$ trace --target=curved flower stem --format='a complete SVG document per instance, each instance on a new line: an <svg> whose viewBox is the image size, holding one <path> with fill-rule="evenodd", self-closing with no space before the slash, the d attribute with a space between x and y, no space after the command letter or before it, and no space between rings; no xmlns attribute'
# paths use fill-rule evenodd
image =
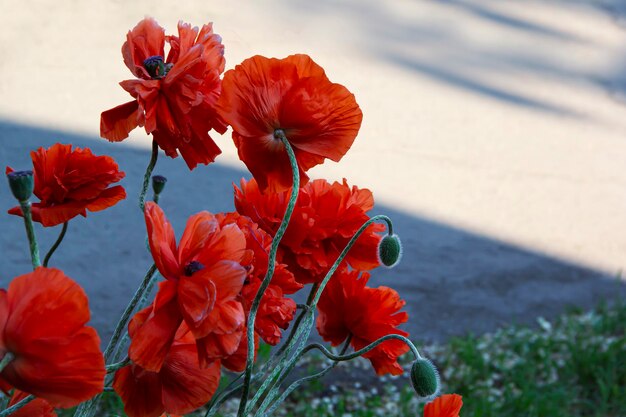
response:
<svg viewBox="0 0 626 417"><path fill-rule="evenodd" d="M29 241L29 246L31 258L33 269L35 269L41 265L37 240L35 235L34 226L32 218L31 205L30 201L27 200L19 202L23 215L26 231L27 236Z"/></svg>
<svg viewBox="0 0 626 417"><path fill-rule="evenodd" d="M315 374L307 376L293 382L270 407L267 412L263 412L270 403L272 399L269 394L268 397L260 407L258 412L260 416L271 415L282 402L298 387L302 384L322 377L335 368L340 361L336 359L333 359L333 363L329 366L321 371ZM352 334L346 340L338 356L335 356L338 358L345 354L350 345ZM301 356L310 350L312 350L309 345L301 352ZM325 349L326 349L323 345L318 345Z"/></svg>
<svg viewBox="0 0 626 417"><path fill-rule="evenodd" d="M310 296L313 296L307 302L309 308L301 313L302 319L306 318L305 325L294 326L290 339L281 349L281 356L284 352L285 357L289 356L295 344L305 332L309 332L302 345L305 343L312 326L312 318L317 304L326 285L345 257L357 240L365 231L370 224L381 220L387 223L388 228L391 229L392 223L388 217L383 215L378 215L371 218L362 225L350 240L327 273L325 277L318 288L312 289ZM301 346L296 352L293 357L285 363L280 363L272 369L270 376L266 378L263 384L259 389L247 411L250 411L256 402L264 393L271 384L270 391L275 384L277 376L285 369L288 371L283 373L284 376L292 369L303 346Z"/></svg>
<svg viewBox="0 0 626 417"><path fill-rule="evenodd" d="M153 264L148 271L136 292L126 308L117 324L110 341L104 353L105 363L108 362L121 336L127 325L131 315L144 293L157 269L155 264Z"/></svg>
<svg viewBox="0 0 626 417"><path fill-rule="evenodd" d="M275 355L275 358L278 358L285 350L294 336L304 316L310 308L311 302L312 302L319 287L319 283L313 283L307 299L306 303L303 307L303 309L298 316L295 321L292 327L289 335L285 342L280 348Z"/></svg>
<svg viewBox="0 0 626 417"><path fill-rule="evenodd" d="M127 356L123 361L109 365L106 366L106 371L107 373L111 373L116 371L126 366L131 362L129 358Z"/></svg>
<svg viewBox="0 0 626 417"><path fill-rule="evenodd" d="M288 361L284 361L279 362L270 368L272 372L267 376L265 376L262 384L258 389L251 402L250 402L246 411L246 415L250 414L252 409L264 394L269 391L268 395L273 395L276 384L290 372L293 367L294 362L300 354L310 333L314 320L314 314L305 316L304 324L298 327L296 333L284 352L284 357L289 357L293 350L296 349L294 354ZM296 348L295 343L305 334L306 336L300 345Z"/></svg>
<svg viewBox="0 0 626 417"><path fill-rule="evenodd" d="M53 245L47 253L44 259L43 264L44 267L47 267L50 259L53 253L54 253L61 243L65 235L68 228L68 222L64 222L59 236Z"/></svg>
<svg viewBox="0 0 626 417"><path fill-rule="evenodd" d="M293 184L289 201L285 213L284 217L277 232L272 241L269 257L267 272L253 301L248 318L247 332L248 342L247 359L242 394L238 414L239 417L244 417L249 393L252 374L254 358L254 328L256 316L262 297L272 278L275 269L276 257L278 246L287 228L298 197L300 180L299 171L295 154L284 133L281 129L277 129L274 134L276 139L280 139L286 149L291 164Z"/></svg>
<svg viewBox="0 0 626 417"><path fill-rule="evenodd" d="M152 145L152 149L151 158L145 172L143 181L142 188L139 199L139 206L142 212L144 211L145 202L145 198L149 185L152 173L157 162L158 156L158 146L157 142L153 138Z"/></svg>
<svg viewBox="0 0 626 417"><path fill-rule="evenodd" d="M354 244L369 225L377 221L382 220L386 222L390 233L391 233L393 227L391 219L384 215L378 215L371 218L362 225L350 240L333 265L329 270L319 286L319 290L317 291L311 304L310 305L311 309L314 310L322 294L325 287L330 279Z"/></svg>
<svg viewBox="0 0 626 417"><path fill-rule="evenodd" d="M324 346L318 343L314 343L309 345L304 349L303 354L314 349L320 350L321 353L329 359L338 362L350 360L367 353L382 343L388 340L394 339L402 341L410 348L415 360L422 359L422 357L412 341L406 337L398 334L390 334L380 338L361 349L352 353L345 355L344 354L336 355L331 352Z"/></svg>
<svg viewBox="0 0 626 417"><path fill-rule="evenodd" d="M150 279L141 296L141 297L136 305L135 309L140 310L144 308L148 303L148 299L156 282L159 278L159 274L155 273ZM127 344L129 337L127 332L124 332L122 338L118 343L115 352L112 357L112 361L118 361L122 355L124 346Z"/></svg>
<svg viewBox="0 0 626 417"><path fill-rule="evenodd" d="M0 412L0 417L3 417L8 416L22 408L35 399L35 396L31 395L29 395L17 403L10 407Z"/></svg>
<svg viewBox="0 0 626 417"><path fill-rule="evenodd" d="M220 406L227 400L229 396L236 392L237 390L241 389L242 385L236 385L240 378L244 376L242 372L222 390L219 395L215 395L207 405L207 411L204 417L210 417L214 416L217 412Z"/></svg>
<svg viewBox="0 0 626 417"><path fill-rule="evenodd" d="M15 357L12 352L7 352L4 356L0 362L0 371L1 373L4 369Z"/></svg>
<svg viewBox="0 0 626 417"><path fill-rule="evenodd" d="M139 287L123 313L115 328L114 332L104 353L105 364L109 362L114 353L119 340L125 329L132 313L145 292L151 281L153 276L157 270L156 265L153 264L148 271ZM93 416L97 408L97 406L101 398L100 394L90 400L83 403L76 409L74 416L89 417Z"/></svg>

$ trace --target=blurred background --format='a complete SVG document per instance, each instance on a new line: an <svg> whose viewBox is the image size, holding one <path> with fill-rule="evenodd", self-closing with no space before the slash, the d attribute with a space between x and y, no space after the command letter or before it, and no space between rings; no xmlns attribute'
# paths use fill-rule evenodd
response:
<svg viewBox="0 0 626 417"><path fill-rule="evenodd" d="M58 142L91 147L96 154L111 154L126 173L127 200L109 210L71 221L67 238L51 262L86 287L94 314L93 322L106 337L151 262L144 243L144 223L136 198L149 155L150 138L139 128L124 143L110 144L99 137L99 113L130 99L117 83L133 76L124 65L120 51L126 32L148 14L173 34L179 18L196 26L212 21L226 48L227 69L254 54L278 57L305 52L324 68L332 81L344 84L354 93L364 113L364 123L352 149L339 164L327 163L311 171L311 177L341 180L373 190L377 204L375 212L391 215L405 244L404 262L394 270L374 271L374 283L396 288L406 300L410 317L409 331L419 340L444 341L450 336L490 331L508 323L534 323L538 316L553 317L572 306L588 309L604 299L617 300L626 294L621 276L626 261L626 9L620 0L517 1L485 0L381 0L203 1L169 2L141 1L0 1L0 167L30 168L29 151ZM214 136L223 152L215 164L189 172L182 159L161 158L155 172L170 178L161 203L180 235L187 216L204 209L215 212L232 210L232 183L248 176L228 134ZM3 214L0 221L0 285L29 270L30 263L21 219ZM44 249L54 241L59 230L37 229ZM14 205L6 186L0 187L1 212Z"/></svg>

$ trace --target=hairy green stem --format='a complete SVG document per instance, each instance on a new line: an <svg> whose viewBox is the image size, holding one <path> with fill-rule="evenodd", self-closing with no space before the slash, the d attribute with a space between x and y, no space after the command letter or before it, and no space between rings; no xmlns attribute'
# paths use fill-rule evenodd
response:
<svg viewBox="0 0 626 417"><path fill-rule="evenodd" d="M145 276L130 302L123 313L115 328L114 332L104 353L105 363L109 362L113 354L116 350L116 347L121 336L125 330L129 320L134 310L144 293L157 269L155 265L153 264L148 271ZM97 395L92 399L81 404L77 409L74 414L75 417L90 417L94 415L101 397L101 395Z"/></svg>
<svg viewBox="0 0 626 417"><path fill-rule="evenodd" d="M17 403L10 407L0 412L0 417L3 417L8 416L15 412L19 410L35 399L35 396L31 395L29 395Z"/></svg>
<svg viewBox="0 0 626 417"><path fill-rule="evenodd" d="M338 360L333 360L332 364L318 373L304 377L293 382L270 407L265 413L264 409L269 405L269 401L264 408L264 402L259 409L260 416L264 416L271 415L282 402L299 386L306 382L315 380L322 377L336 367L339 362ZM345 354L350 345L352 338L351 334L346 340L339 354L339 357ZM310 345L302 351L301 355L303 355L311 349L307 349Z"/></svg>
<svg viewBox="0 0 626 417"><path fill-rule="evenodd" d="M214 416L217 412L220 406L233 394L238 390L241 389L242 385L236 385L239 380L245 374L241 373L222 390L219 394L214 396L211 400L207 406L207 411L204 417L210 417Z"/></svg>
<svg viewBox="0 0 626 417"><path fill-rule="evenodd" d="M117 363L114 363L106 366L106 372L108 373L112 373L130 364L130 360L127 356L125 359Z"/></svg>
<svg viewBox="0 0 626 417"><path fill-rule="evenodd" d="M306 303L303 309L297 317L291 329L288 337L280 348L275 355L276 358L280 357L294 336L301 322L308 310L310 310L310 305L314 298L319 287L318 283L313 283L310 291L308 295Z"/></svg>
<svg viewBox="0 0 626 417"><path fill-rule="evenodd" d="M277 376L282 373L282 379L295 366L296 356L301 350L309 335L312 327L312 320L310 325L301 326L294 324L290 337L291 339L281 349L280 354L286 356L290 354L293 349L293 345L299 340L305 331L308 332L301 345L292 358L285 363L281 363L273 368L270 375L259 389L247 411L251 411L256 402L265 392L268 388L272 390L277 381ZM379 215L371 218L361 226L347 244L327 273L325 277L318 287L314 287L309 295L309 300L307 300L308 309L302 311L298 318L302 320L303 318L311 319L314 313L317 304L326 285L359 237L365 232L369 225L377 221L385 221L390 229L392 226L392 222L387 216ZM286 368L287 372L283 372ZM309 323L308 320L304 323Z"/></svg>
<svg viewBox="0 0 626 417"><path fill-rule="evenodd" d="M64 238L68 228L68 222L64 222L62 228L62 229L57 239L46 255L43 262L43 267L47 267L50 259L52 255L56 250L59 246Z"/></svg>
<svg viewBox="0 0 626 417"><path fill-rule="evenodd" d="M392 223L390 218L384 215L378 215L371 218L362 225L350 240L333 265L329 270L319 286L319 290L315 294L313 301L310 305L311 309L314 310L322 294L325 287L348 253L357 240L362 235L369 225L377 221L382 220L386 222L389 230L392 230Z"/></svg>
<svg viewBox="0 0 626 417"><path fill-rule="evenodd" d="M15 357L12 352L7 352L4 356L0 362L0 371L1 373L4 369Z"/></svg>
<svg viewBox="0 0 626 417"><path fill-rule="evenodd" d="M144 211L145 201L145 197L148 190L152 173L157 162L158 156L158 146L157 142L153 138L152 145L152 149L151 158L145 172L141 191L139 201L139 206L142 212Z"/></svg>
<svg viewBox="0 0 626 417"><path fill-rule="evenodd" d="M148 303L148 300L154 286L159 278L159 274L155 273L150 279L147 285L144 290L142 295L135 307L136 310L140 310L146 307ZM123 335L119 342L118 341L117 347L113 355L112 354L113 361L118 361L124 352L123 349L126 344L127 344L129 337L127 332L123 332Z"/></svg>
<svg viewBox="0 0 626 417"><path fill-rule="evenodd" d="M255 353L254 350L254 328L256 316L260 303L266 289L270 283L275 269L276 257L278 246L287 228L298 197L300 180L299 171L295 154L284 133L281 129L277 129L274 134L274 137L281 140L287 152L291 164L293 184L290 197L283 219L275 236L274 236L270 250L267 272L253 301L248 317L247 332L248 342L247 359L240 405L238 412L238 417L244 417L250 388Z"/></svg>
<svg viewBox="0 0 626 417"><path fill-rule="evenodd" d="M122 334L125 329L132 314L139 301L143 295L157 269L155 264L153 264L148 271L145 276L130 302L126 308L117 324L110 341L104 353L105 363L108 362Z"/></svg>
<svg viewBox="0 0 626 417"><path fill-rule="evenodd" d="M33 269L35 269L41 265L37 240L35 235L34 226L32 218L31 205L30 201L26 200L19 202L23 215L26 231L27 236L29 241L29 247Z"/></svg>

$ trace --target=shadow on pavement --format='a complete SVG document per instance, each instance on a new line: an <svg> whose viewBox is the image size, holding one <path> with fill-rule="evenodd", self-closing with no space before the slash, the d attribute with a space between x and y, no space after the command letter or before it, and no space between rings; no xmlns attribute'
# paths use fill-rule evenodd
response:
<svg viewBox="0 0 626 417"><path fill-rule="evenodd" d="M626 294L626 286L615 277L493 239L399 211L379 204L374 212L390 215L404 243L404 261L392 271L380 268L373 272L372 284L394 287L407 301L407 308L411 316L408 329L415 339L441 342L451 335L486 332L508 323L533 323L538 316L552 317L570 306L589 308L604 299L611 300ZM26 170L31 166L28 151L41 146L47 147L58 141L92 149L94 153L112 155L126 174L123 183L130 198L110 209L72 220L64 243L52 259L51 266L59 267L83 286L90 298L94 324L106 341L115 322L152 262L146 249L143 217L137 206L137 196L145 167L149 158L149 150L134 148L125 144L110 144L100 138L47 129L0 120L0 164ZM161 157L155 172L166 176L169 182L160 202L180 236L187 216L204 209L215 212L232 210L232 184L249 173L216 164L200 167L190 173L182 160ZM0 286L5 287L13 277L30 271L30 264L22 221L17 217L1 214L0 256ZM59 231L36 227L43 252L50 246ZM0 186L0 207L3 213L14 204L7 185Z"/></svg>

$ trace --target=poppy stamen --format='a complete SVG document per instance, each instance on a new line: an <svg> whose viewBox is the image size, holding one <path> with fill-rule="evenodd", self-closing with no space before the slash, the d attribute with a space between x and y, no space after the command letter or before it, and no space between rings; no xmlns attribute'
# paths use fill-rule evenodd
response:
<svg viewBox="0 0 626 417"><path fill-rule="evenodd" d="M194 273L199 271L205 268L203 264L197 261L192 261L185 266L184 269L185 276L191 277Z"/></svg>
<svg viewBox="0 0 626 417"><path fill-rule="evenodd" d="M158 55L149 57L144 60L143 64L149 75L154 79L158 79L162 78L166 75L167 71L167 67L162 56Z"/></svg>

